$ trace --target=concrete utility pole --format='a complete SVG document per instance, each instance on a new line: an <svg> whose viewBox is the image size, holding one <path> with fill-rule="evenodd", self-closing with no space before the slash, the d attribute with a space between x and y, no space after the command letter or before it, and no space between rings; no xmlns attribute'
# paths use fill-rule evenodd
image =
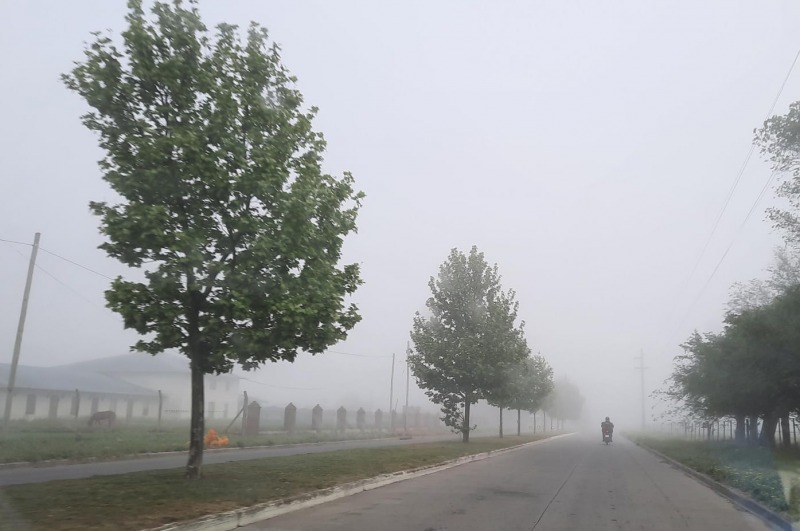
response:
<svg viewBox="0 0 800 531"><path fill-rule="evenodd" d="M3 427L3 431L6 431L10 417L14 387L22 340L30 292L35 264L36 258L38 252L40 237L40 233L36 232L28 269L22 304L12 359L7 386L7 394L5 402Z"/></svg>
<svg viewBox="0 0 800 531"><path fill-rule="evenodd" d="M409 397L410 375L410 367L408 357L411 351L410 346L407 342L406 359L406 370L407 374L406 391L406 398L404 420L404 434L408 436L408 425L409 403Z"/></svg>
<svg viewBox="0 0 800 531"><path fill-rule="evenodd" d="M643 432L646 428L646 419L645 396L645 389L644 372L646 368L644 365L644 355L642 350L639 357L634 358L640 361L640 365L635 369L640 371L641 381L641 428Z"/></svg>
<svg viewBox="0 0 800 531"><path fill-rule="evenodd" d="M389 415L389 419L390 431L394 429L394 416L392 415L393 399L393 389L394 377L395 357L395 353L393 353L392 356L391 379L390 384L390 405L388 413Z"/></svg>

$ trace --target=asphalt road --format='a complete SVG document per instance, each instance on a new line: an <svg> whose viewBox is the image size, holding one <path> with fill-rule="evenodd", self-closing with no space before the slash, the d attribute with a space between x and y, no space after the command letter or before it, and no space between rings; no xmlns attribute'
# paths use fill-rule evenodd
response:
<svg viewBox="0 0 800 531"><path fill-rule="evenodd" d="M769 528L754 516L738 509L725 498L646 451L621 438L608 447L598 441L573 436L552 441L425 476L401 482L265 521L242 529L341 531L427 531L456 530L460 531L517 530L763 530Z"/></svg>
<svg viewBox="0 0 800 531"><path fill-rule="evenodd" d="M183 451L169 454L114 461L44 466L0 468L0 486L30 483L37 483L55 480L84 478L99 475L114 475L142 471L180 468L185 467L188 454ZM415 437L410 439L391 438L288 445L254 448L204 451L203 463L209 464L302 454L327 452L359 448L373 448L447 440L459 440L455 435Z"/></svg>

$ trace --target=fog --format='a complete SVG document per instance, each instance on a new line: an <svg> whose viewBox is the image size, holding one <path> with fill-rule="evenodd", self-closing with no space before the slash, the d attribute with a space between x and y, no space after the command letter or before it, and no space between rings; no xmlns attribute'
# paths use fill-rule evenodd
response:
<svg viewBox="0 0 800 531"><path fill-rule="evenodd" d="M325 168L335 175L349 169L366 195L356 234L347 239L344 261L361 263L364 283L353 298L364 317L346 340L321 356L300 355L295 363L272 363L244 376L240 387L272 405L357 404L366 408L388 408L392 355L396 354L394 400L405 401L405 353L414 312L424 310L429 280L454 246L466 252L475 244L499 269L504 287L516 290L529 346L548 360L558 378L577 383L586 399L584 417L590 425L610 415L619 429L639 426L641 393L638 355L644 354L646 395L660 387L691 330L719 331L731 283L762 276L780 239L764 219L764 208L777 203L771 190L757 203L754 215L744 221L771 172L757 152L750 158L710 241L709 234L750 150L754 129L763 122L799 49L800 3L786 1L746 2L435 2L375 3L205 0L199 4L206 24L259 22L268 28L307 103L321 109L314 126L328 138ZM58 76L70 69L93 30L124 28L125 1L0 2L2 184L0 198L0 314L0 364L11 360L30 247L35 231L42 233L20 364L49 366L125 354L136 338L103 303L110 277L129 272L96 248L102 241L87 202L113 198L95 163L101 156L96 139L79 122L85 104L62 86ZM800 95L800 66L791 75L773 111L782 114ZM424 405L426 398L410 381L410 405ZM661 408L648 397L648 417Z"/></svg>

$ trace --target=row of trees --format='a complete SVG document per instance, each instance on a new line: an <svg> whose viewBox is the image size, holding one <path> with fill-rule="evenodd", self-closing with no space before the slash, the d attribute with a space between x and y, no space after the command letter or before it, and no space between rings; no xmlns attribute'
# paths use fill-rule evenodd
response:
<svg viewBox="0 0 800 531"><path fill-rule="evenodd" d="M787 246L777 251L768 279L735 284L725 319L724 331L717 334L701 334L696 332L682 345L685 353L677 359L667 394L679 402L691 413L704 418L734 417L736 421L736 439L775 447L776 428L780 425L783 443L789 444L790 414L800 413L800 252L800 220L797 213L800 206L800 102L795 102L787 115L770 118L756 134L756 142L769 157L775 172L789 175L778 187L778 195L788 200L788 209L773 208L768 210L768 217L783 234ZM755 430L760 419L762 427L760 434Z"/></svg>
<svg viewBox="0 0 800 531"><path fill-rule="evenodd" d="M113 202L91 202L91 211L99 217L105 252L136 271L132 279L117 278L106 292L107 306L122 316L125 326L143 336L132 348L153 355L173 348L190 359L192 403L187 479L201 477L204 427L204 374L229 372L236 364L249 371L268 361L294 360L299 350L315 354L342 340L361 318L357 308L346 300L361 283L358 264L340 265L343 238L356 230L356 219L363 197L349 172L335 178L321 170L326 141L312 126L316 108L305 109L302 96L265 29L253 22L242 37L237 27L221 23L211 32L203 23L195 3L155 2L146 13L141 0L128 0L127 28L119 37L97 32L72 70L61 77L66 86L84 99L90 110L81 118L85 126L97 135L104 157L98 162L103 178L116 194ZM431 318L416 317L412 334L417 351L410 358L419 383L444 410L447 423L469 436L469 405L480 399L520 410L537 410L552 388L552 371L543 359L531 356L520 325L515 325L517 308L513 292L502 292L496 267L490 268L475 249L468 258L455 251L432 287Z"/></svg>
<svg viewBox="0 0 800 531"><path fill-rule="evenodd" d="M517 410L518 430L521 411L534 412L544 407L549 396L549 406L562 412L562 418L578 417L573 408L566 405L567 399L558 400L553 393L553 371L542 356L532 356L524 335L524 321L517 324L518 304L513 290L503 291L497 266L490 266L475 246L467 255L455 248L441 266L437 277L431 277L429 284L431 295L426 304L428 311L426 315L416 313L411 334L415 349L409 354L409 364L419 386L433 402L441 405L444 423L461 434L463 442L468 442L470 433L475 427L470 422L470 407L481 399L500 408L500 433L502 437L502 413L504 409ZM561 393L565 397L571 393Z"/></svg>

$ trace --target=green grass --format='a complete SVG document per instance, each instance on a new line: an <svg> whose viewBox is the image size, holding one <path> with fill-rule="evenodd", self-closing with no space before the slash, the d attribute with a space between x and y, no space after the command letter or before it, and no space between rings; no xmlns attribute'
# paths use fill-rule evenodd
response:
<svg viewBox="0 0 800 531"><path fill-rule="evenodd" d="M377 475L428 466L462 456L485 452L546 438L541 435L533 436L494 438L475 438L468 444L457 442L429 443L398 447L339 451L322 454L309 454L203 466L203 480L189 481L182 479L183 470L171 470L13 486L0 489L0 528L3 521L12 523L13 528L54 531L80 529L105 530L136 530L231 510L273 500L286 498Z"/></svg>
<svg viewBox="0 0 800 531"><path fill-rule="evenodd" d="M0 463L31 462L65 459L78 461L92 459L104 460L157 452L184 451L188 449L189 426L170 425L159 431L152 425L122 425L109 429L104 427L91 430L83 423L76 432L73 426L56 423L33 422L13 424L8 432L0 437ZM343 434L329 430L318 433L308 432L262 434L258 436L244 436L229 433L230 442L229 447L246 447L307 442L319 442L391 436L387 433L351 430ZM215 427L221 434L225 427L211 424L207 427Z"/></svg>
<svg viewBox="0 0 800 531"><path fill-rule="evenodd" d="M665 439L648 436L639 435L630 437L638 443L651 448L721 483L736 488L772 509L781 512L788 512L789 508L778 472L779 466L775 454L766 448L739 446L730 441L689 441L678 439Z"/></svg>

